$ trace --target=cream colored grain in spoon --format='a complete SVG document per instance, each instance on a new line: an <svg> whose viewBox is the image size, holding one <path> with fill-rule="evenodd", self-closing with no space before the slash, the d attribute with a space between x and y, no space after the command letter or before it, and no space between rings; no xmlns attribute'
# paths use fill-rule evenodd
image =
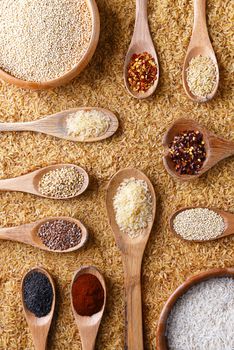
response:
<svg viewBox="0 0 234 350"><path fill-rule="evenodd" d="M193 0L194 6L194 21L192 35L187 51L184 62L182 74L183 87L187 95L192 101L197 102L206 102L214 97L217 91L219 82L219 69L216 57L210 40L207 27L206 16L206 0ZM209 57L215 66L216 70L216 82L212 92L205 97L201 97L193 95L189 88L187 81L187 69L192 58L199 56L199 55Z"/></svg>
<svg viewBox="0 0 234 350"><path fill-rule="evenodd" d="M83 107L79 108L76 108L64 111L51 115L50 115L38 120L28 122L6 123L0 123L0 131L32 131L47 134L58 138L65 139L70 141L83 142L94 142L103 140L110 137L115 133L118 128L119 123L117 118L114 113L106 109L95 107ZM91 110L101 112L108 122L108 126L104 133L99 136L95 137L83 138L84 137L70 135L68 134L67 125L67 121L69 117L80 111L87 112L93 111Z"/></svg>
<svg viewBox="0 0 234 350"><path fill-rule="evenodd" d="M186 240L192 242L202 242L211 241L226 237L234 234L234 214L230 212L215 208L197 207L185 207L178 210L172 214L169 220L170 228L173 234L179 238L183 240ZM212 211L219 215L223 220L224 224L224 228L223 232L215 237L207 239L187 239L185 238L176 231L174 225L174 221L178 214L182 213L183 211L187 211L193 209L199 209L197 208L205 209L209 209L212 213Z"/></svg>
<svg viewBox="0 0 234 350"><path fill-rule="evenodd" d="M0 191L16 191L30 193L41 197L55 199L68 199L73 198L79 195L84 192L87 188L89 183L89 179L88 175L84 169L76 165L72 164L56 164L58 165L53 165L46 167L40 169L24 175L13 178L0 180ZM54 196L44 195L41 191L40 186L40 182L43 176L51 171L62 169L62 168L66 169L67 168L75 168L83 177L83 182L81 186L77 191L75 195L71 195L63 197L61 196Z"/></svg>
<svg viewBox="0 0 234 350"><path fill-rule="evenodd" d="M75 251L83 247L86 243L88 239L88 233L86 227L78 220L73 218L67 217L47 217L38 221L18 226L14 227L10 227L0 228L0 240L8 240L27 244L40 249L51 252L60 253L66 253L70 252ZM46 223L51 222L56 220L62 220L77 225L81 230L81 237L80 242L76 245L70 248L63 250L59 250L51 249L44 244L38 234L41 226Z"/></svg>
<svg viewBox="0 0 234 350"><path fill-rule="evenodd" d="M122 256L125 280L125 348L129 350L143 350L143 335L142 312L141 283L141 268L143 255L154 221L156 210L156 198L153 186L148 178L140 171L136 169L128 168L119 171L113 176L108 185L106 199L106 205L109 222L117 244ZM152 199L152 219L138 237L130 238L128 234L121 231L116 221L113 200L120 185L123 181L132 178L138 180L142 180L146 182Z"/></svg>

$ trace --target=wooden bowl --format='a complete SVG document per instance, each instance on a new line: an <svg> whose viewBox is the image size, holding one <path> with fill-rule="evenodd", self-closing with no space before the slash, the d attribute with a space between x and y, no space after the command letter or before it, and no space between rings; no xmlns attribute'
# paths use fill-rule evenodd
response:
<svg viewBox="0 0 234 350"><path fill-rule="evenodd" d="M167 343L167 337L165 336L167 323L167 320L172 309L177 300L184 294L194 285L211 278L220 277L234 277L234 268L216 268L198 274L189 278L174 291L167 301L162 310L159 318L156 337L156 346L157 350L169 350Z"/></svg>
<svg viewBox="0 0 234 350"><path fill-rule="evenodd" d="M46 89L54 88L63 85L67 83L77 76L78 76L81 71L85 68L91 59L96 49L98 43L100 31L100 20L98 8L96 4L95 0L87 0L87 4L91 15L92 21L92 29L91 38L87 49L85 53L78 63L69 71L60 77L50 80L43 82L37 82L22 80L13 76L6 72L0 69L0 79L1 79L9 83L25 89L41 90Z"/></svg>

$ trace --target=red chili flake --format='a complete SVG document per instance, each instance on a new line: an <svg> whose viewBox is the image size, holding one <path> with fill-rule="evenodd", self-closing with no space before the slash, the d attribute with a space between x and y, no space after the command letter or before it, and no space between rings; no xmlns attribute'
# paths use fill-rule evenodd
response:
<svg viewBox="0 0 234 350"><path fill-rule="evenodd" d="M154 83L156 79L157 73L157 68L155 60L149 53L145 52L138 54L133 54L130 61L128 65L128 76L127 78L130 89L134 92L146 92Z"/></svg>
<svg viewBox="0 0 234 350"><path fill-rule="evenodd" d="M185 174L188 175L194 175L198 173L201 169L206 158L206 151L202 133L198 131L191 130L189 131L185 131L175 136L173 140L170 145L170 156L172 160L175 164L175 168L177 172L181 175Z"/></svg>

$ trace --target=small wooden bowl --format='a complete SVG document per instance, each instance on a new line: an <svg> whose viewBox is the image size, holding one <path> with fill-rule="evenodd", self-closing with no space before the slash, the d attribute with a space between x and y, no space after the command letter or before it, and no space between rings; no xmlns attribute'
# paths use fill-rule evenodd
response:
<svg viewBox="0 0 234 350"><path fill-rule="evenodd" d="M165 336L167 323L167 320L172 309L177 300L184 294L194 285L211 278L222 277L230 277L234 278L234 268L216 268L198 274L189 278L174 291L167 301L162 310L159 318L156 337L156 346L157 350L169 350L167 343L167 337Z"/></svg>
<svg viewBox="0 0 234 350"><path fill-rule="evenodd" d="M1 79L9 83L25 89L40 90L48 89L57 87L66 84L76 77L87 65L91 59L96 49L98 43L100 31L100 20L98 8L96 4L95 0L87 0L87 4L91 15L92 21L92 30L91 37L88 48L83 56L77 64L69 71L60 77L50 80L43 82L37 82L22 80L13 76L1 69L0 70L0 79Z"/></svg>

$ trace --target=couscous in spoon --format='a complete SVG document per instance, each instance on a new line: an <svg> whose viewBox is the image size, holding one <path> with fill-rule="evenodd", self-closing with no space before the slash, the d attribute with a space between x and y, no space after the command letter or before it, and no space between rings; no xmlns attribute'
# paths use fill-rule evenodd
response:
<svg viewBox="0 0 234 350"><path fill-rule="evenodd" d="M115 237L116 243L121 253L124 268L125 282L125 348L129 350L143 350L143 337L142 314L141 285L141 265L144 252L154 221L156 210L156 198L153 186L147 176L137 169L129 168L118 171L110 181L107 189L106 204L108 217L111 228ZM131 238L125 233L121 231L116 221L114 208L113 204L113 200L116 194L118 188L123 181L129 178L134 178L139 180L143 180L146 182L152 198L152 220L139 236L135 238Z"/></svg>
<svg viewBox="0 0 234 350"><path fill-rule="evenodd" d="M104 302L102 308L99 312L94 314L91 316L82 316L77 313L73 305L72 291L70 295L72 309L76 324L79 330L83 350L94 350L95 346L95 343L99 327L101 322L105 307L106 303L106 287L104 278L97 268L93 266L84 266L75 272L72 282L71 287L77 278L83 274L91 274L98 278L98 279L101 284L104 291Z"/></svg>
<svg viewBox="0 0 234 350"><path fill-rule="evenodd" d="M192 35L188 49L185 57L182 74L183 87L187 95L192 101L197 102L206 102L212 99L216 93L218 88L219 80L219 69L217 61L209 36L207 28L206 17L206 0L194 0L194 22ZM190 62L193 57L200 56L198 55L209 57L212 61L216 68L216 82L213 91L209 95L205 97L201 97L193 95L189 88L187 81L187 73L186 71Z"/></svg>
<svg viewBox="0 0 234 350"><path fill-rule="evenodd" d="M47 340L49 331L53 317L54 313L56 296L54 283L49 273L44 269L39 267L35 267L28 272L24 275L21 284L21 296L23 305L23 309L26 320L32 335L34 345L36 350L45 350L47 345ZM53 293L53 300L50 312L45 316L40 318L36 317L33 313L29 311L24 301L23 290L23 286L24 280L27 275L33 271L43 273L49 280L52 287Z"/></svg>
<svg viewBox="0 0 234 350"><path fill-rule="evenodd" d="M52 115L50 115L38 120L28 122L6 123L0 123L0 131L31 131L38 132L50 135L71 141L82 142L93 142L100 141L112 136L117 130L119 125L118 120L114 113L106 109L95 107L81 107L63 111ZM77 136L69 135L67 129L67 120L69 116L79 111L91 111L93 110L101 112L107 119L109 124L108 127L103 134L97 137L90 137L86 139Z"/></svg>
<svg viewBox="0 0 234 350"><path fill-rule="evenodd" d="M78 220L73 218L67 217L48 217L41 220L27 224L22 225L13 227L0 228L0 240L7 240L19 242L24 243L43 250L51 252L60 253L66 253L78 250L79 249L84 246L88 239L88 233L86 227ZM63 220L77 225L81 230L81 238L79 243L73 247L63 250L56 250L48 248L42 241L38 235L38 232L41 226L42 225L49 222L55 220Z"/></svg>
<svg viewBox="0 0 234 350"><path fill-rule="evenodd" d="M182 181L190 181L195 179L201 176L221 160L234 155L234 142L226 140L216 135L209 131L203 126L193 120L183 118L175 121L170 127L166 133L163 138L163 145L165 148L165 154L163 158L163 162L166 169L169 174L173 177ZM186 131L191 131L189 130L199 131L202 133L206 151L206 159L203 165L198 173L194 175L185 175L187 174L180 175L175 169L175 165L172 160L170 156L170 145L174 139L174 137Z"/></svg>
<svg viewBox="0 0 234 350"><path fill-rule="evenodd" d="M55 199L68 199L73 198L79 195L84 192L87 188L89 183L89 178L87 172L82 168L76 165L72 164L56 164L58 165L53 165L42 168L22 176L17 177L8 179L4 179L0 180L0 191L16 191L30 193L41 197ZM63 168L75 168L83 177L83 181L82 185L79 190L75 195L63 197L54 197L43 195L40 191L40 181L43 175L51 171L56 170Z"/></svg>
<svg viewBox="0 0 234 350"><path fill-rule="evenodd" d="M148 23L147 8L147 0L136 0L136 16L133 36L125 58L124 67L124 81L126 89L131 96L138 99L142 99L150 97L155 91L157 87L159 79L159 67L157 54L152 40L150 32ZM145 92L141 93L142 92L136 92L132 91L129 85L128 80L128 66L133 54L139 54L144 52L148 52L154 59L156 64L157 71L157 75L153 85Z"/></svg>
<svg viewBox="0 0 234 350"><path fill-rule="evenodd" d="M178 214L186 210L198 208L198 207L197 207L185 207L178 210L172 214L169 220L170 229L174 235L183 240L184 240L192 242L200 242L211 241L215 240L232 235L234 234L234 214L226 211L215 208L206 208L212 210L223 218L225 227L223 233L217 237L204 240L192 240L190 239L188 240L184 238L179 234L176 231L173 224L175 219ZM207 207L199 207L200 208L205 208Z"/></svg>

